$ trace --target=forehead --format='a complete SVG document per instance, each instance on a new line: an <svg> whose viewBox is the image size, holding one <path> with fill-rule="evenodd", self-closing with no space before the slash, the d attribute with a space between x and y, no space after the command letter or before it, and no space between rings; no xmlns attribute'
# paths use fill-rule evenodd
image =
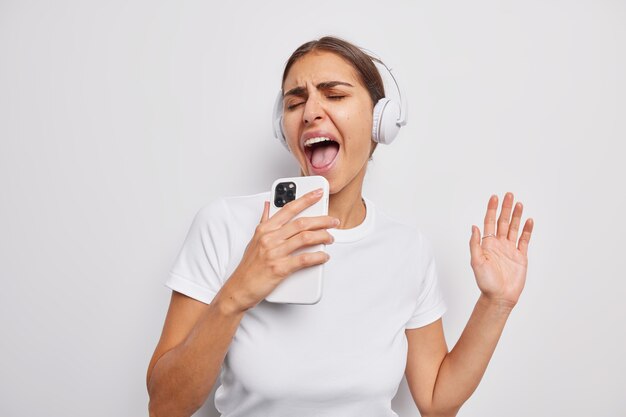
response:
<svg viewBox="0 0 626 417"><path fill-rule="evenodd" d="M321 82L330 81L341 81L348 82L354 85L362 85L355 69L342 57L334 53L326 51L314 51L305 55L296 61L290 69L285 80L283 87L285 91L298 86L304 86L308 81L316 85Z"/></svg>

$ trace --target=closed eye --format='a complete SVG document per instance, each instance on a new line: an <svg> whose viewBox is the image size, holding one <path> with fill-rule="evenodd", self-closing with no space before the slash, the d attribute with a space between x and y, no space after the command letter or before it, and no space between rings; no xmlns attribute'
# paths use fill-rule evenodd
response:
<svg viewBox="0 0 626 417"><path fill-rule="evenodd" d="M297 102L299 103L295 103L287 105L286 108L288 110L292 110L305 103L303 102Z"/></svg>

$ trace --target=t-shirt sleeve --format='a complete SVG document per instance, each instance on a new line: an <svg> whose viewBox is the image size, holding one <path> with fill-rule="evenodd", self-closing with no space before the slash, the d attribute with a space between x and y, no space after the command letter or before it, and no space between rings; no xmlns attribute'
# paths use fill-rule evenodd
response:
<svg viewBox="0 0 626 417"><path fill-rule="evenodd" d="M443 316L447 308L440 288L438 283L437 270L436 265L431 246L428 241L422 237L420 247L421 261L423 266L419 269L421 272L421 282L417 298L416 307L412 316L406 324L404 328L409 329L422 327L432 323Z"/></svg>
<svg viewBox="0 0 626 417"><path fill-rule="evenodd" d="M205 303L209 304L221 288L224 282L224 276L230 252L229 241L228 218L229 214L227 206L223 200L218 200L201 208L195 216L182 246L169 272L169 276L165 283L166 286L173 290Z"/></svg>

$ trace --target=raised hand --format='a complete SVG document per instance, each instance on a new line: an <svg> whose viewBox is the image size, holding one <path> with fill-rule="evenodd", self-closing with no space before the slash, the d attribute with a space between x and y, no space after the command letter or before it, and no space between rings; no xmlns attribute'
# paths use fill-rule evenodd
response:
<svg viewBox="0 0 626 417"><path fill-rule="evenodd" d="M503 200L501 212L496 224L498 197L494 194L489 200L484 222L484 234L481 239L480 229L473 224L470 242L471 264L479 289L487 299L508 308L515 306L524 287L526 277L528 260L527 254L534 223L531 218L527 219L518 240L518 235L523 208L522 202L518 202L513 206L514 197L512 193L506 193Z"/></svg>

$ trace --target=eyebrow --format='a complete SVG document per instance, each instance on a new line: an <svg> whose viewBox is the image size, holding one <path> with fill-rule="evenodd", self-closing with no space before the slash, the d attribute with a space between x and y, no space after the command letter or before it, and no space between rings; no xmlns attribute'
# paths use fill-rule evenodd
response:
<svg viewBox="0 0 626 417"><path fill-rule="evenodd" d="M353 87L353 85L349 83L340 81L329 81L325 82L321 82L315 87L319 90L329 89L339 85ZM306 95L306 88L301 86L291 89L284 94L284 98L291 95L298 96L302 96Z"/></svg>

